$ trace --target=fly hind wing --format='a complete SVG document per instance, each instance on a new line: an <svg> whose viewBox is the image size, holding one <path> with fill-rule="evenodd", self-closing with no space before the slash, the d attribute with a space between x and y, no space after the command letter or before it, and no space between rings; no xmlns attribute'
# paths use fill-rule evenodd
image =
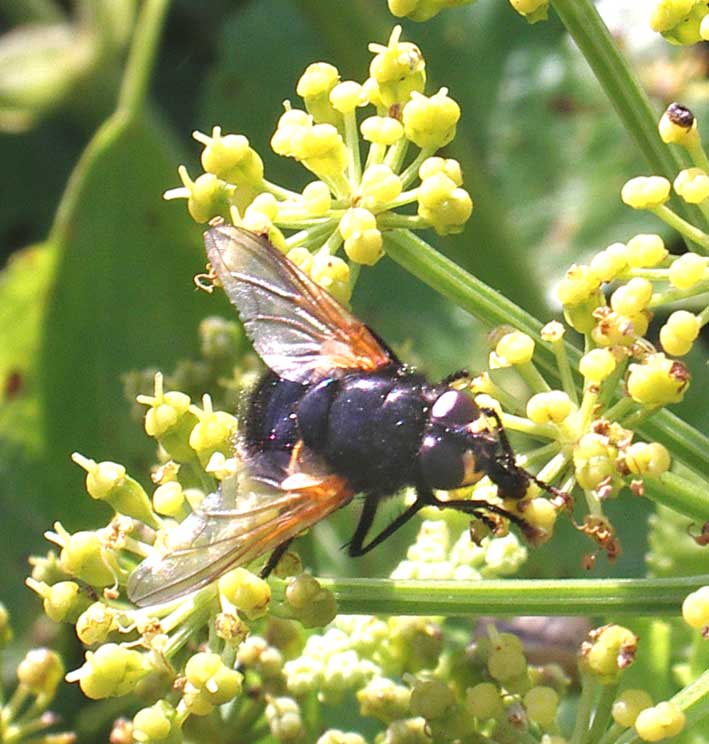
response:
<svg viewBox="0 0 709 744"><path fill-rule="evenodd" d="M220 490L206 498L202 505L178 526L166 554L155 553L144 560L131 574L128 585L128 597L139 607L171 601L207 585L232 568L247 564L297 535L349 501L353 496L345 481L337 476L328 476L291 482L298 490L253 491L239 495L236 508L225 508L225 499Z"/></svg>

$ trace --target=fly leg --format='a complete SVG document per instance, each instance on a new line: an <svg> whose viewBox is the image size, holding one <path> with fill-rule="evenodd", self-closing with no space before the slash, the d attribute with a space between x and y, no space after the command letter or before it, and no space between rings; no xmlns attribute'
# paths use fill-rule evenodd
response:
<svg viewBox="0 0 709 744"><path fill-rule="evenodd" d="M286 551L294 538L290 538L279 545L274 549L264 566L259 573L260 578L266 579L275 568L279 561Z"/></svg>

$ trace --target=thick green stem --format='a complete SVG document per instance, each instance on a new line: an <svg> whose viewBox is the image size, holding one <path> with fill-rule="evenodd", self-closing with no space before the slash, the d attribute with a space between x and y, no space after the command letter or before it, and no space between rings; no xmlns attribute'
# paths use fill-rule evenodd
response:
<svg viewBox="0 0 709 744"><path fill-rule="evenodd" d="M428 243L409 231L394 230L386 234L385 248L388 255L405 269L465 310L491 326L509 324L533 337L536 343L535 363L551 382L559 380L559 373L554 352L541 337L542 324L527 312L435 250ZM709 438L667 410L662 410L638 428L645 438L663 443L672 453L674 458L701 472L706 472L706 454L709 450ZM570 364L577 368L582 353L570 343L566 347Z"/></svg>
<svg viewBox="0 0 709 744"><path fill-rule="evenodd" d="M138 17L120 92L118 110L135 119L143 110L151 77L159 46L159 38L162 31L170 0L146 0Z"/></svg>
<svg viewBox="0 0 709 744"><path fill-rule="evenodd" d="M701 524L709 519L709 496L707 492L706 484L696 481L691 481L672 472L666 472L658 479L648 478L644 480L645 495L663 505L671 508L697 520Z"/></svg>
<svg viewBox="0 0 709 744"><path fill-rule="evenodd" d="M591 0L551 0L552 5L569 33L576 43L616 111L629 134L634 138L653 172L673 181L678 172L688 164L677 152L662 142L657 129L658 116L640 85L635 75L615 43ZM702 212L679 199L675 199L675 207L691 222L706 225Z"/></svg>
<svg viewBox="0 0 709 744"><path fill-rule="evenodd" d="M524 580L442 581L328 578L318 579L324 588L331 590L335 594L340 614L428 615L459 616L482 615L503 615L508 616L531 615L553 616L558 615L626 615L679 616L684 598L691 592L706 584L709 578L707 575L666 579ZM284 591L284 584L274 582L274 600Z"/></svg>

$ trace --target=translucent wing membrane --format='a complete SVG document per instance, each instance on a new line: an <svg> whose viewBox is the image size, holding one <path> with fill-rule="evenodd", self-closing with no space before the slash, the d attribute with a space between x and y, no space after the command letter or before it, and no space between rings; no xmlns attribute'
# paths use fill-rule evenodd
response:
<svg viewBox="0 0 709 744"><path fill-rule="evenodd" d="M241 228L223 224L205 232L206 255L231 301L236 307L256 350L267 366L283 378L300 383L314 382L338 369L374 370L392 363L392 358L367 327L306 276L265 239Z"/></svg>
<svg viewBox="0 0 709 744"><path fill-rule="evenodd" d="M294 537L349 501L353 495L343 479L336 476L317 477L294 473L283 483L298 486L297 490L256 490L239 494L235 507L222 490L208 496L200 508L184 520L171 538L168 554L151 556L133 571L128 584L128 596L138 606L167 602L205 586L232 568L248 563Z"/></svg>

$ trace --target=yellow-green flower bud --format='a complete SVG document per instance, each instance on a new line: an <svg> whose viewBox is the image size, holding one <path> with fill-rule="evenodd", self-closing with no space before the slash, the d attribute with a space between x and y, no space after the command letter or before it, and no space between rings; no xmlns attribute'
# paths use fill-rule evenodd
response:
<svg viewBox="0 0 709 744"><path fill-rule="evenodd" d="M55 652L46 648L37 648L29 651L17 667L17 676L20 683L26 687L34 694L50 700L54 695L58 686L64 677L64 666L60 656Z"/></svg>
<svg viewBox="0 0 709 744"><path fill-rule="evenodd" d="M72 460L79 465L87 472L86 483L86 490L92 498L104 501L111 505L116 512L136 519L154 528L160 527L151 508L149 498L140 484L128 475L124 466L114 462L106 461L99 463L85 457L78 453L72 453Z"/></svg>
<svg viewBox="0 0 709 744"><path fill-rule="evenodd" d="M621 726L629 728L634 725L636 719L641 711L652 706L652 700L649 694L643 689L630 689L624 690L614 702L612 708L612 716L614 721Z"/></svg>
<svg viewBox="0 0 709 744"><path fill-rule="evenodd" d="M387 677L374 677L367 685L357 691L356 696L360 706L360 714L365 717L374 718L386 724L405 717L408 713L411 689L397 684Z"/></svg>
<svg viewBox="0 0 709 744"><path fill-rule="evenodd" d="M365 105L367 102L364 90L362 85L353 81L344 81L335 86L330 92L329 97L332 106L340 113L345 114L354 112L357 107Z"/></svg>
<svg viewBox="0 0 709 744"><path fill-rule="evenodd" d="M302 193L303 205L307 213L311 216L320 216L324 215L330 210L332 203L332 196L328 187L323 181L315 181L310 183L304 188Z"/></svg>
<svg viewBox="0 0 709 744"><path fill-rule="evenodd" d="M159 486L155 490L153 494L153 507L156 512L163 515L174 517L182 515L185 507L185 498L182 486L178 481L170 481Z"/></svg>
<svg viewBox="0 0 709 744"><path fill-rule="evenodd" d="M196 452L201 463L205 466L215 452L220 452L226 457L232 454L237 427L237 421L234 416L223 411L213 411L210 397L205 395L203 399L203 409L193 406L191 410L199 420L189 435L189 445Z"/></svg>
<svg viewBox="0 0 709 744"><path fill-rule="evenodd" d="M701 30L703 21L709 12L709 9L704 2L695 2L688 15L672 28L662 33L663 37L668 41L674 44L687 45L692 45L702 40Z"/></svg>
<svg viewBox="0 0 709 744"><path fill-rule="evenodd" d="M453 99L448 96L446 88L442 88L430 98L415 92L411 94L411 99L404 108L402 117L406 137L419 147L437 149L443 147L452 141L455 136L457 123L460 118L460 107Z"/></svg>
<svg viewBox="0 0 709 744"><path fill-rule="evenodd" d="M313 262L310 271L310 278L321 286L340 302L344 304L348 303L351 296L350 272L348 264L338 257L317 253L313 258Z"/></svg>
<svg viewBox="0 0 709 744"><path fill-rule="evenodd" d="M682 290L690 289L705 278L709 259L692 252L682 255L673 261L669 271L669 281L672 286Z"/></svg>
<svg viewBox="0 0 709 744"><path fill-rule="evenodd" d="M223 575L218 582L219 592L233 605L245 614L248 619L253 620L266 614L271 596L270 586L267 582L244 568L239 567Z"/></svg>
<svg viewBox="0 0 709 744"><path fill-rule="evenodd" d="M301 141L306 132L310 131L313 126L312 116L301 110L288 108L280 117L276 130L271 140L271 146L275 153L284 156L293 157L297 159L301 159Z"/></svg>
<svg viewBox="0 0 709 744"><path fill-rule="evenodd" d="M265 192L256 196L246 209L245 218L251 212L257 212L263 215L273 222L277 219L279 203L273 194Z"/></svg>
<svg viewBox="0 0 709 744"><path fill-rule="evenodd" d="M10 623L9 614L5 606L0 602L0 650L6 648L12 640L13 636L12 628Z"/></svg>
<svg viewBox="0 0 709 744"><path fill-rule="evenodd" d="M646 279L638 277L634 277L626 284L619 287L615 290L611 296L610 301L611 308L617 313L628 316L636 315L645 309L651 300L653 292L653 285Z"/></svg>
<svg viewBox="0 0 709 744"><path fill-rule="evenodd" d="M500 360L504 360L508 365L516 365L530 363L533 357L535 346L534 340L526 334L518 331L514 331L504 335L498 342L495 349L495 353Z"/></svg>
<svg viewBox="0 0 709 744"><path fill-rule="evenodd" d="M666 143L679 144L685 146L699 142L699 138L697 122L692 112L684 106L678 103L671 103L661 117L658 127L661 138Z"/></svg>
<svg viewBox="0 0 709 744"><path fill-rule="evenodd" d="M287 697L277 697L271 699L265 709L265 716L274 738L279 742L293 742L299 739L303 733L303 726L300 713L300 708L294 699Z"/></svg>
<svg viewBox="0 0 709 744"><path fill-rule="evenodd" d="M649 325L650 315L649 311L642 311L636 314L628 316L619 314L606 307L594 310L594 318L597 322L591 330L591 336L594 342L600 347L629 346L635 342L637 338L645 334Z"/></svg>
<svg viewBox="0 0 709 744"><path fill-rule="evenodd" d="M616 473L615 463L617 455L617 449L608 443L605 437L595 433L587 433L582 437L574 448L573 457L576 478L580 486L585 489L594 490L610 477Z"/></svg>
<svg viewBox="0 0 709 744"><path fill-rule="evenodd" d="M167 700L160 700L152 706L138 710L133 719L132 739L139 744L180 744L183 740L181 728L177 720L177 712Z"/></svg>
<svg viewBox="0 0 709 744"><path fill-rule="evenodd" d="M659 702L655 707L646 708L638 714L634 726L639 737L645 741L653 742L678 735L683 729L685 724L685 715L677 705L670 701Z"/></svg>
<svg viewBox="0 0 709 744"><path fill-rule="evenodd" d="M204 702L212 706L221 705L235 698L241 691L243 675L239 672L226 666L218 653L200 652L190 657L185 666L185 677L191 690L185 689L186 694L198 692Z"/></svg>
<svg viewBox="0 0 709 744"><path fill-rule="evenodd" d="M306 274L310 275L314 260L314 256L304 246L296 246L287 253L287 258Z"/></svg>
<svg viewBox="0 0 709 744"><path fill-rule="evenodd" d="M343 174L348 164L348 153L347 148L341 136L336 128L329 124L316 124L311 128L304 131L300 140L300 154L295 156L303 165L320 178L335 178Z"/></svg>
<svg viewBox="0 0 709 744"><path fill-rule="evenodd" d="M650 25L653 30L659 33L667 32L683 21L689 14L695 4L696 0L657 0L651 12L650 19Z"/></svg>
<svg viewBox="0 0 709 744"><path fill-rule="evenodd" d="M303 98L307 110L316 123L329 123L339 128L342 123L342 117L334 108L330 100L329 95L340 79L339 71L331 64L320 62L308 66L299 80L296 89L297 94Z"/></svg>
<svg viewBox="0 0 709 744"><path fill-rule="evenodd" d="M663 240L660 235L652 234L639 234L630 239L627 244L625 251L625 257L629 266L636 268L654 267L661 263L666 257L668 253Z"/></svg>
<svg viewBox="0 0 709 744"><path fill-rule="evenodd" d="M551 422L556 423L560 423L567 418L573 409L573 405L569 397L565 392L558 390L553 390L547 392L539 393L534 395L528 400L526 408L528 418L535 423L542 424Z"/></svg>
<svg viewBox="0 0 709 744"><path fill-rule="evenodd" d="M426 618L391 617L388 621L389 641L392 658L396 660L404 671L416 673L424 669L432 669L437 665L443 646L443 638L439 625Z"/></svg>
<svg viewBox="0 0 709 744"><path fill-rule="evenodd" d="M529 23L535 23L542 20L546 20L548 15L549 0L510 0L510 3L516 11L527 19Z"/></svg>
<svg viewBox="0 0 709 744"><path fill-rule="evenodd" d="M546 342L554 344L560 343L562 341L565 334L565 329L562 323L555 321L551 321L542 327L540 335L542 339Z"/></svg>
<svg viewBox="0 0 709 744"><path fill-rule="evenodd" d="M374 228L362 232L358 232L347 238L344 242L344 249L349 259L356 263L368 265L374 265L384 254L382 233L378 229Z"/></svg>
<svg viewBox="0 0 709 744"><path fill-rule="evenodd" d="M626 448L623 454L623 458L626 466L631 473L644 476L659 477L668 470L671 464L671 457L668 450L661 444L656 442L650 443L637 442Z"/></svg>
<svg viewBox="0 0 709 744"><path fill-rule="evenodd" d="M376 116L372 116L363 120L360 126L360 130L363 138L367 141L377 144L388 146L392 145L399 141L404 135L404 129L402 124L397 119L390 117Z"/></svg>
<svg viewBox="0 0 709 744"><path fill-rule="evenodd" d="M704 629L709 627L709 584L689 594L685 599L682 606L682 616L686 623L691 627L697 629Z"/></svg>
<svg viewBox="0 0 709 744"><path fill-rule="evenodd" d="M77 618L75 630L78 637L85 645L92 645L96 643L103 643L107 638L110 632L117 629L118 625L116 615L116 611L112 608L101 602L96 602L91 605Z"/></svg>
<svg viewBox="0 0 709 744"><path fill-rule="evenodd" d="M689 384L690 376L686 367L680 362L666 358L664 354L657 353L648 356L642 363L630 365L626 385L628 393L635 401L649 408L680 402Z"/></svg>
<svg viewBox="0 0 709 744"><path fill-rule="evenodd" d="M601 281L598 275L586 265L573 265L567 272L565 277L559 283L556 288L556 295L558 300L565 306L570 305L570 306L579 305L593 298L600 288Z"/></svg>
<svg viewBox="0 0 709 744"><path fill-rule="evenodd" d="M701 203L709 197L709 176L700 168L695 167L680 171L674 181L673 185L675 192L683 198L687 203L697 204Z"/></svg>
<svg viewBox="0 0 709 744"><path fill-rule="evenodd" d="M398 197L402 190L402 184L399 176L394 173L389 166L382 163L369 166L363 174L360 187L361 197L360 205L364 208L370 210L382 207Z"/></svg>
<svg viewBox="0 0 709 744"><path fill-rule="evenodd" d="M523 704L530 719L536 722L544 729L550 728L555 722L559 701L559 695L553 688L545 686L536 686L527 691L523 699Z"/></svg>
<svg viewBox="0 0 709 744"><path fill-rule="evenodd" d="M484 682L467 689L466 694L466 704L469 710L473 715L482 720L500 718L504 712L504 708L500 691L497 685L489 682Z"/></svg>
<svg viewBox="0 0 709 744"><path fill-rule="evenodd" d="M321 627L332 621L336 614L337 609L334 595L329 591L322 588L317 580L307 574L301 574L290 581L286 589L286 601L295 612L297 619L306 627Z"/></svg>
<svg viewBox="0 0 709 744"><path fill-rule="evenodd" d="M389 725L384 733L382 740L385 744L428 744L432 741L430 728L427 722L421 718L407 718L402 720L394 721Z"/></svg>
<svg viewBox="0 0 709 744"><path fill-rule="evenodd" d="M429 157L420 165L418 174L422 182L438 173L442 173L450 179L457 186L461 186L463 182L462 172L460 164L456 159L446 159L439 157Z"/></svg>
<svg viewBox="0 0 709 744"><path fill-rule="evenodd" d="M198 223L206 223L218 216L228 219L233 198L236 192L236 187L220 179L212 173L205 173L199 176L193 182L184 166L179 166L178 173L185 188L172 190L165 193L165 199L186 198L189 215Z"/></svg>
<svg viewBox="0 0 709 744"><path fill-rule="evenodd" d="M425 61L418 47L412 43L400 41L401 27L397 25L392 32L387 46L371 43L368 49L376 54L369 67L370 76L377 82L379 98L382 105L389 109L393 106L403 107L409 100L412 93L423 91L425 84Z"/></svg>
<svg viewBox="0 0 709 744"><path fill-rule="evenodd" d="M473 212L473 202L467 191L459 187L454 187L454 182L443 173L438 173L426 179L419 188L419 200L418 215L429 223L439 235L455 234L461 232L465 223Z"/></svg>
<svg viewBox="0 0 709 744"><path fill-rule="evenodd" d="M426 719L435 719L445 715L455 704L455 697L448 685L438 679L416 679L411 690L410 711L413 716L420 716Z"/></svg>
<svg viewBox="0 0 709 744"><path fill-rule="evenodd" d="M636 177L626 182L621 191L621 197L623 202L635 209L653 209L663 204L669 199L671 184L666 178L659 176L651 176L649 177Z"/></svg>
<svg viewBox="0 0 709 744"><path fill-rule="evenodd" d="M367 744L366 740L360 735L356 733L343 732L336 729L329 729L320 736L315 744Z"/></svg>
<svg viewBox="0 0 709 744"><path fill-rule="evenodd" d="M92 531L81 531L68 536L60 554L60 563L63 570L67 573L78 578L95 587L103 587L111 585L115 582L115 577L103 558L103 546L97 533Z"/></svg>
<svg viewBox="0 0 709 744"><path fill-rule="evenodd" d="M617 364L615 356L609 348L600 348L598 349L593 349L585 354L581 359L579 365L579 370L584 377L590 382L594 384L599 384L605 380L614 370Z"/></svg>
<svg viewBox="0 0 709 744"><path fill-rule="evenodd" d="M627 249L623 243L615 243L610 245L604 250L598 253L591 259L590 266L591 271L603 282L608 282L613 280L619 273L625 269L628 264Z"/></svg>
<svg viewBox="0 0 709 744"><path fill-rule="evenodd" d="M198 329L201 353L208 361L220 363L227 362L232 365L236 357L244 346L244 334L242 326L234 321L230 321L218 316L209 316L200 321Z"/></svg>
<svg viewBox="0 0 709 744"><path fill-rule="evenodd" d="M251 148L248 140L245 136L236 134L222 135L220 127L214 127L211 137L195 130L193 137L205 146L201 156L201 162L205 171L214 175L222 181L240 187L247 186L253 188L260 188L263 182L264 168L263 161L255 150Z"/></svg>
<svg viewBox="0 0 709 744"><path fill-rule="evenodd" d="M38 581L33 578L28 578L25 583L43 599L43 608L46 615L55 622L74 622L91 602L75 581L60 581L50 586L42 581Z"/></svg>
<svg viewBox="0 0 709 744"><path fill-rule="evenodd" d="M586 669L599 677L602 683L609 683L615 681L623 670L627 668L634 661L637 648L638 639L630 630L618 625L612 624L593 631L590 635L590 640L582 645L582 661Z"/></svg>
<svg viewBox="0 0 709 744"><path fill-rule="evenodd" d="M660 330L660 340L664 351L675 356L681 356L689 352L701 329L699 317L687 311L681 310L671 314L666 323Z"/></svg>
<svg viewBox="0 0 709 744"><path fill-rule="evenodd" d="M134 690L138 684L152 669L144 653L111 643L100 646L95 652L86 651L84 666L66 676L68 682L78 681L83 693L91 699L97 699L122 696Z"/></svg>
<svg viewBox="0 0 709 744"><path fill-rule="evenodd" d="M523 514L526 521L533 526L538 528L548 534L538 541L542 542L550 537L555 523L558 516L558 510L549 499L540 497L521 502L518 502L518 510Z"/></svg>
<svg viewBox="0 0 709 744"><path fill-rule="evenodd" d="M487 661L487 667L491 676L503 684L512 680L516 680L526 673L527 669L527 661L524 655L521 651L510 648L502 648L498 649L494 648L491 651Z"/></svg>

